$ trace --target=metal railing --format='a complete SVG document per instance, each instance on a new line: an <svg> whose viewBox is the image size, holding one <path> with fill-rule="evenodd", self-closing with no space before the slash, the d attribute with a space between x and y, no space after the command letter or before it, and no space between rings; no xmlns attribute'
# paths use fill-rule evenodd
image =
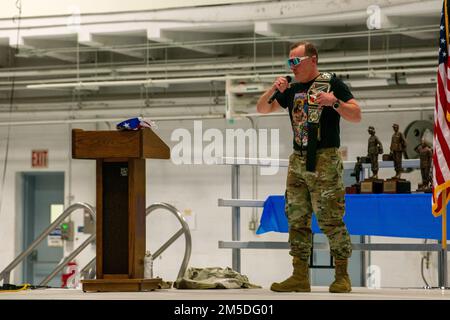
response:
<svg viewBox="0 0 450 320"><path fill-rule="evenodd" d="M165 203L155 203L146 208L146 217L152 212L157 209L165 209L174 214L179 221L182 226L173 236L151 255L154 260L159 256L174 242L184 233L185 237L185 253L183 259L177 278L177 280L183 277L187 268L189 261L191 253L192 243L189 227L187 223L180 212L173 206L169 204ZM95 269L96 256L81 270L81 274L88 276L93 274L92 270L96 270Z"/></svg>
<svg viewBox="0 0 450 320"><path fill-rule="evenodd" d="M62 223L65 218L69 216L72 212L79 209L83 209L88 212L94 221L96 220L94 208L88 204L78 202L71 205L32 242L27 249L26 249L9 264L0 274L0 280L3 280L3 284L9 283L10 279L10 274L13 269L25 259L28 255L32 253L35 248L58 226ZM63 269L66 264L77 255L90 243L95 239L95 233L87 239L75 250L67 257L61 262L57 266L48 277L46 277L39 285L46 285L59 271Z"/></svg>
<svg viewBox="0 0 450 320"><path fill-rule="evenodd" d="M177 280L183 277L187 268L191 254L192 242L189 227L179 211L171 205L166 203L156 203L149 206L146 210L146 216L156 209L165 209L174 214L182 226L177 232L152 255L153 260L159 256L174 242L183 234L185 235L185 253L183 259L177 278ZM68 216L74 211L78 209L85 209L96 222L95 211L89 204L81 203L75 203L67 208L53 223L49 225L33 243L7 266L0 274L0 278L4 284L9 283L11 271L29 255L39 244L43 240ZM69 262L73 259L87 246L97 238L95 233L89 237L79 246L66 257L54 269L39 285L43 286L48 284L65 266ZM86 278L92 278L95 272L87 272L95 269L96 256L79 272Z"/></svg>

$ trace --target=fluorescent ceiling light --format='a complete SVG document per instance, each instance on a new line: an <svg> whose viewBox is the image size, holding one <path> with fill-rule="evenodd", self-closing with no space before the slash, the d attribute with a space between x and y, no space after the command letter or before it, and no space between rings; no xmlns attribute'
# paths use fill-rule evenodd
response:
<svg viewBox="0 0 450 320"><path fill-rule="evenodd" d="M81 88L88 88L94 86L131 86L142 85L151 87L152 86L157 86L171 84L180 84L201 83L215 81L225 81L228 79L257 79L265 76L252 75L250 76L232 76L210 77L177 78L173 79L159 79L155 80L151 79L139 80L108 81L88 82L59 83L41 84L31 85L27 85L28 90L29 89L56 88L70 88L74 87ZM270 75L270 77L275 77L278 75Z"/></svg>
<svg viewBox="0 0 450 320"><path fill-rule="evenodd" d="M44 125L42 124L51 125L63 124L84 123L90 123L113 122L119 122L123 121L123 118L86 118L84 119L71 119L49 120L37 120L15 121L0 121L0 126L8 126L15 125L13 126L28 125ZM154 121L163 121L186 120L190 120L213 119L224 119L224 114L216 114L218 115L211 114L212 115L173 116L146 116L144 117Z"/></svg>
<svg viewBox="0 0 450 320"><path fill-rule="evenodd" d="M437 79L437 76L435 75L432 75L428 76L409 76L405 78L406 85L407 84L427 84L436 83Z"/></svg>
<svg viewBox="0 0 450 320"><path fill-rule="evenodd" d="M85 89L87 90L93 87L135 86L157 87L161 87L165 88L168 84L180 84L205 83L214 81L223 82L230 80L252 80L261 81L264 79L269 79L273 80L280 76L285 76L289 71L282 74L273 74L275 73L265 74L237 75L230 75L211 77L168 78L164 79L123 80L109 81L81 81L61 83L51 83L31 84L26 86L27 89L40 89L63 88L76 88L81 90ZM376 75L377 78L357 80L357 79L348 80L349 84L354 88L377 86L387 86L388 75L399 73L421 73L435 71L435 68L412 68L408 69L373 70L371 73L372 76ZM334 71L339 76L367 76L368 70L355 70L353 71Z"/></svg>

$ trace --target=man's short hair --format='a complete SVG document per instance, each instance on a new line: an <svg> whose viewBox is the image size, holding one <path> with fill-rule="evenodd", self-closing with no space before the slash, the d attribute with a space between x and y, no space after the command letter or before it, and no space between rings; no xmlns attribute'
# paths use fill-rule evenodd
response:
<svg viewBox="0 0 450 320"><path fill-rule="evenodd" d="M305 48L305 55L308 56L316 56L317 63L318 61L318 52L316 47L311 42L303 41L299 41L301 42L297 42L291 45L290 50L290 51L297 48L297 47L304 46Z"/></svg>
<svg viewBox="0 0 450 320"><path fill-rule="evenodd" d="M370 130L374 130L376 129L372 126L369 126L368 129Z"/></svg>

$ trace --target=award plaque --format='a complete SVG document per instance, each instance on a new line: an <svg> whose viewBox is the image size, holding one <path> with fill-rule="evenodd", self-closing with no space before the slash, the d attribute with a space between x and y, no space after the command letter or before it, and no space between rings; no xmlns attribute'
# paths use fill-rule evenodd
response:
<svg viewBox="0 0 450 320"><path fill-rule="evenodd" d="M363 181L361 183L360 193L365 194L369 193L373 193L373 181L367 180Z"/></svg>
<svg viewBox="0 0 450 320"><path fill-rule="evenodd" d="M393 180L389 179L385 181L384 180L383 187L383 192L386 193L397 193L397 180Z"/></svg>
<svg viewBox="0 0 450 320"><path fill-rule="evenodd" d="M383 192L386 193L411 193L411 182L404 179L389 179L383 182Z"/></svg>
<svg viewBox="0 0 450 320"><path fill-rule="evenodd" d="M372 194L370 193L376 194L383 193L383 180L379 179L365 179L365 180L361 182L361 186L360 191L361 194Z"/></svg>

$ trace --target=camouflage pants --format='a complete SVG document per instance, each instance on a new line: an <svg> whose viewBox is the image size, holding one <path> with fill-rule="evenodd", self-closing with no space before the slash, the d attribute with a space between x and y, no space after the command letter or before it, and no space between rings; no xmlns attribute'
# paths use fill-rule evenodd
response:
<svg viewBox="0 0 450 320"><path fill-rule="evenodd" d="M308 260L311 253L312 242L311 219L314 211L319 225L323 233L328 237L331 254L335 259L345 259L350 257L352 252L350 236L343 220L344 212L344 188L342 178L343 166L341 158L337 148L327 148L317 150L317 157L316 172L306 172L306 155L300 155L295 152L290 156L286 188L286 213L289 225L289 241L291 249L290 254L304 260Z"/></svg>

